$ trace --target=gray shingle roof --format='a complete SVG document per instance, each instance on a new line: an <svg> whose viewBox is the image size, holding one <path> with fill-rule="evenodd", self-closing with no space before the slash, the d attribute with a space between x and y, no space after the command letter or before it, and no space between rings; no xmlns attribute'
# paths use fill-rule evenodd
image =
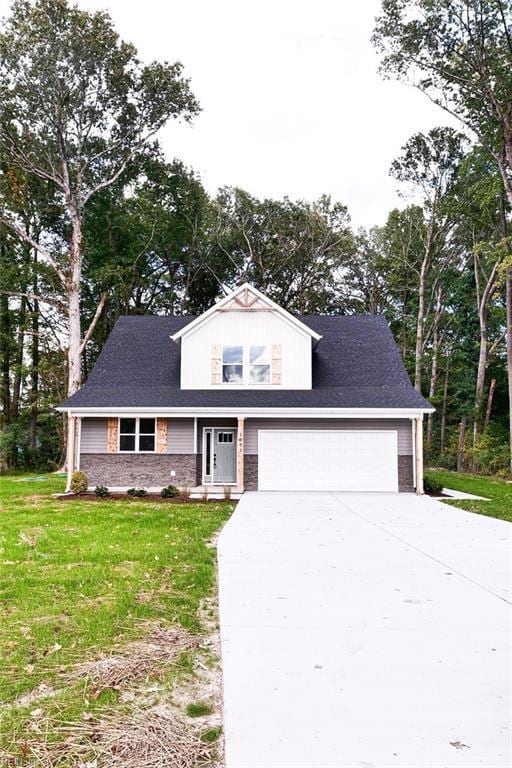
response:
<svg viewBox="0 0 512 768"><path fill-rule="evenodd" d="M124 316L118 320L85 385L61 406L79 408L112 407L281 407L356 408L432 408L429 404L411 385L400 355L385 319L379 316L304 316L299 319L323 336L313 353L313 388L309 390L236 390L219 388L214 390L181 390L179 386L180 376L180 345L171 340L169 336L191 321L191 317Z"/></svg>

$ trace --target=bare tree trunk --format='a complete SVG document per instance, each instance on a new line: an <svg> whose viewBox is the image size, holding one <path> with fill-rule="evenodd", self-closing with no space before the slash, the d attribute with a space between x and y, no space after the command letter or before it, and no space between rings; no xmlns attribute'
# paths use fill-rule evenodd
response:
<svg viewBox="0 0 512 768"><path fill-rule="evenodd" d="M461 419L459 430L459 436L457 452L457 472L464 472L464 454L465 440L467 417L463 416Z"/></svg>
<svg viewBox="0 0 512 768"><path fill-rule="evenodd" d="M440 432L440 447L441 455L444 454L445 447L446 425L448 395L449 369L449 358L446 354L446 364L443 394L443 399Z"/></svg>
<svg viewBox="0 0 512 768"><path fill-rule="evenodd" d="M24 348L25 340L25 330L27 302L26 297L22 297L20 301L20 306L18 330L18 335L16 347L16 354L14 362L14 378L12 390L11 417L13 423L17 421L19 414L19 405L21 392Z"/></svg>
<svg viewBox="0 0 512 768"><path fill-rule="evenodd" d="M478 361L474 408L473 437L473 449L475 449L478 440L479 428L481 421L482 413L481 413L483 401L485 384L485 378L488 360L488 307L496 286L496 279L499 262L495 263L486 282L484 290L481 292L480 281L480 264L475 250L474 260L475 280L477 296L477 304L480 332L479 358ZM473 460L473 470L475 469L474 458Z"/></svg>
<svg viewBox="0 0 512 768"><path fill-rule="evenodd" d="M505 291L506 313L506 348L507 370L508 395L509 403L509 440L510 452L509 465L511 473L512 471L512 269L508 268L505 273ZM505 197L502 193L500 196L500 214L502 234L505 239L508 235L508 226L505 202ZM509 201L512 206L512 193Z"/></svg>
<svg viewBox="0 0 512 768"><path fill-rule="evenodd" d="M432 353L432 358L430 382L429 393L429 400L431 401L435 395L437 382L438 354L439 343L437 329L434 334L434 339ZM426 444L427 450L431 449L433 434L434 414L429 412L427 420L427 429Z"/></svg>
<svg viewBox="0 0 512 768"><path fill-rule="evenodd" d="M421 393L423 362L424 333L426 288L428 269L430 262L433 239L434 221L434 215L432 214L428 227L424 253L419 276L418 297L418 308L416 330L415 366L414 388Z"/></svg>
<svg viewBox="0 0 512 768"><path fill-rule="evenodd" d="M38 410L39 388L39 304L35 300L32 310L32 317L31 328L32 332L31 349L31 370L30 409L29 432L29 446L32 453L36 452L37 446L37 430Z"/></svg>
<svg viewBox="0 0 512 768"><path fill-rule="evenodd" d="M442 310L442 292L440 288L437 290L435 316L433 330L432 358L431 365L431 371L429 391L429 398L431 401L434 397L436 392L438 373L438 359L440 342L439 331L439 327ZM431 448L433 434L434 414L429 412L427 420L427 438L426 442L427 450Z"/></svg>
<svg viewBox="0 0 512 768"><path fill-rule="evenodd" d="M510 453L510 469L512 473L512 270L508 269L506 273L506 323L507 327L506 340L507 369L509 404L509 431Z"/></svg>
<svg viewBox="0 0 512 768"><path fill-rule="evenodd" d="M81 334L80 301L80 286L82 267L82 233L81 222L78 215L74 215L72 222L73 227L70 258L71 267L67 293L69 341L67 359L68 357L68 386L67 393L69 397L77 391L81 384Z"/></svg>
<svg viewBox="0 0 512 768"><path fill-rule="evenodd" d="M496 380L494 377L491 381L488 394L487 403L483 429L485 433L489 425L492 408L493 399L496 386Z"/></svg>

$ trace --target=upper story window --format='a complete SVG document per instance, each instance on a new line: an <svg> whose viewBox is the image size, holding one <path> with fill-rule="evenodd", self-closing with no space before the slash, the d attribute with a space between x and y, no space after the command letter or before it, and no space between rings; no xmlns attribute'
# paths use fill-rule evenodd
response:
<svg viewBox="0 0 512 768"><path fill-rule="evenodd" d="M253 345L248 347L238 346L223 346L222 351L222 382L229 384L269 384L271 380L271 371L270 348L264 345Z"/></svg>
<svg viewBox="0 0 512 768"><path fill-rule="evenodd" d="M266 346L251 346L249 349L249 382L252 384L265 384L270 383L270 365L269 348Z"/></svg>
<svg viewBox="0 0 512 768"><path fill-rule="evenodd" d="M119 452L155 452L155 446L156 418L119 418Z"/></svg>
<svg viewBox="0 0 512 768"><path fill-rule="evenodd" d="M243 346L223 346L222 369L222 379L223 383L229 383L242 384L244 380L243 371Z"/></svg>

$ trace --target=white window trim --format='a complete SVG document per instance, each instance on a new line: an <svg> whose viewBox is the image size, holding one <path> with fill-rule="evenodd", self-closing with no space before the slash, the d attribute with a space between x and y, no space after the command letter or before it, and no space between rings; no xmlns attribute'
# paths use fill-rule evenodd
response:
<svg viewBox="0 0 512 768"><path fill-rule="evenodd" d="M151 451L145 450L143 451L139 450L140 424L140 418L154 418L150 416L132 416L124 417L120 416L118 419L118 445L117 443L118 453L125 454L155 454L157 451L157 420L155 416L154 420L155 429L154 433L142 433L143 436L153 434L154 438L154 449ZM122 418L135 418L135 433L122 433L123 436L135 434L135 448L133 451L120 449L121 433L121 427L120 422Z"/></svg>
<svg viewBox="0 0 512 768"><path fill-rule="evenodd" d="M221 381L220 386L231 388L241 387L254 388L263 388L280 386L272 384L272 360L271 345L267 344L241 344L231 343L221 345ZM228 363L224 364L224 349L228 347L242 347L242 382L224 382L223 377L223 371L224 365L240 365L240 363ZM254 383L250 381L250 370L253 365L269 365L269 381ZM266 348L267 352L268 363L250 363L250 348L254 346L262 346Z"/></svg>

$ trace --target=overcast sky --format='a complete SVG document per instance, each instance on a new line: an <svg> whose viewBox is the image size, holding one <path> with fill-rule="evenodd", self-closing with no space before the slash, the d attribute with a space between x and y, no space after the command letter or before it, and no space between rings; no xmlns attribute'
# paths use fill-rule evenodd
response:
<svg viewBox="0 0 512 768"><path fill-rule="evenodd" d="M210 193L224 185L239 185L254 195L313 199L325 193L347 205L355 226L383 223L390 208L401 203L396 193L397 183L387 175L391 161L411 134L448 121L445 114L412 88L383 80L377 73L378 59L370 41L374 17L379 12L380 0L156 0L78 0L82 8L109 10L122 37L135 43L143 59L181 60L203 110L191 125L172 124L162 131L161 140L169 159L177 156L197 171ZM8 11L9 2L0 0L2 16Z"/></svg>

